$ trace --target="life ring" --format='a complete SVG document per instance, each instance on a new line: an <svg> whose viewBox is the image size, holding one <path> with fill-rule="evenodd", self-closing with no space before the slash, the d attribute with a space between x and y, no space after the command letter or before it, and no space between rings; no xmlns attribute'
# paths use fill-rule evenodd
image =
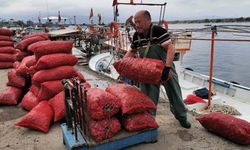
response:
<svg viewBox="0 0 250 150"><path fill-rule="evenodd" d="M162 20L161 23L162 27L167 30L168 30L168 22L166 20Z"/></svg>
<svg viewBox="0 0 250 150"><path fill-rule="evenodd" d="M111 36L111 37L115 38L118 37L119 33L119 26L117 22L113 21L112 23L111 21L110 27L110 31L109 29Z"/></svg>

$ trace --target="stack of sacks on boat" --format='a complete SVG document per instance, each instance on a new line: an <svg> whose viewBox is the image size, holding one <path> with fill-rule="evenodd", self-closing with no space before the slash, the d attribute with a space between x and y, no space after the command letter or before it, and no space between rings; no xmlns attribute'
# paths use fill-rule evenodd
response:
<svg viewBox="0 0 250 150"><path fill-rule="evenodd" d="M73 66L77 63L77 58L71 54L72 50L73 42L69 41L42 41L33 44L28 47L28 50L34 53L34 56L32 56L36 61L34 65L28 67L28 73L31 77L32 83L29 90L22 99L21 106L25 109L30 111L17 122L16 125L30 128L38 130L44 132L48 132L51 122L57 122L65 116L64 99L63 86L61 82L62 79L68 79L73 77L77 77L83 82L85 82L83 75L79 72L75 70Z"/></svg>
<svg viewBox="0 0 250 150"><path fill-rule="evenodd" d="M21 41L19 41L15 47L17 51L16 59L17 61L21 61L25 56L28 56L34 54L30 51L28 51L28 47L34 43L41 41L49 40L48 33L42 32L38 33L35 33L23 36Z"/></svg>
<svg viewBox="0 0 250 150"><path fill-rule="evenodd" d="M119 120L113 116L119 111L121 104L120 99L119 99L111 94L101 89L97 88L90 88L87 92L87 113L89 117L89 118L86 119L90 134L92 138L93 139L97 142L99 142L112 137L118 133L120 131L121 127Z"/></svg>
<svg viewBox="0 0 250 150"><path fill-rule="evenodd" d="M156 109L156 106L151 99L138 89L136 87L124 84L114 84L105 89L107 90L106 91L118 98L120 99L121 103L121 111L122 115L121 120L122 125L127 131L132 132L139 131L150 128L157 128L158 126L153 116L146 111L148 111L154 109Z"/></svg>
<svg viewBox="0 0 250 150"><path fill-rule="evenodd" d="M13 66L13 64L16 59L16 50L14 48L14 43L11 36L13 35L13 32L11 30L0 28L0 69L8 68L12 68Z"/></svg>

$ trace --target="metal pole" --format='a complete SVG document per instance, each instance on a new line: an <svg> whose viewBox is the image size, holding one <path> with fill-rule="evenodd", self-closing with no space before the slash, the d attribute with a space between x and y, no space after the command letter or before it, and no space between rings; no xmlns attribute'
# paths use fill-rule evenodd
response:
<svg viewBox="0 0 250 150"><path fill-rule="evenodd" d="M161 25L161 21L163 20L161 20L162 12L162 6L161 6L159 19L158 25Z"/></svg>
<svg viewBox="0 0 250 150"><path fill-rule="evenodd" d="M141 5L154 6L162 6L167 4L165 3L161 4L149 3L132 3L134 4L128 3L118 3L115 5Z"/></svg>
<svg viewBox="0 0 250 150"><path fill-rule="evenodd" d="M116 13L115 6L113 6L113 9L114 19L112 20L116 21Z"/></svg>
<svg viewBox="0 0 250 150"><path fill-rule="evenodd" d="M218 39L214 39L214 41L218 41L233 42L250 42L250 39L232 39L220 38L216 38ZM211 39L207 38L177 38L179 37L175 38L173 37L172 39L187 40L196 40L207 41L211 41Z"/></svg>
<svg viewBox="0 0 250 150"><path fill-rule="evenodd" d="M165 14L166 5L164 5L163 13L162 20L164 20Z"/></svg>
<svg viewBox="0 0 250 150"><path fill-rule="evenodd" d="M72 118L72 114L70 109L70 105L69 102L71 98L70 95L70 90L67 85L67 81L68 80L64 79L63 78L62 83L64 87L64 93L65 101L64 99L66 114L66 118L65 116L66 120L66 124L68 129L72 129L73 127Z"/></svg>
<svg viewBox="0 0 250 150"><path fill-rule="evenodd" d="M78 141L77 128L77 119L78 121L77 117L77 113L78 113L76 109L77 104L76 100L77 96L77 92L75 87L73 87L72 92L72 96L73 110L73 115L74 113L73 117L74 121L73 127L74 125L74 129L75 137L76 141Z"/></svg>
<svg viewBox="0 0 250 150"><path fill-rule="evenodd" d="M213 70L214 54L214 38L216 31L216 26L212 27L211 28L212 32L211 35L212 33L211 38L211 47L210 62L210 67L209 82L209 87L208 100L208 104L207 108L210 108L212 95L212 84Z"/></svg>

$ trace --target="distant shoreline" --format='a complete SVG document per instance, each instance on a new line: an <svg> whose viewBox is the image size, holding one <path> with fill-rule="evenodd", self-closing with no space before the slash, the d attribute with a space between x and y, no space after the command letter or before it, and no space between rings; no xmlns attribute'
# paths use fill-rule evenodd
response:
<svg viewBox="0 0 250 150"><path fill-rule="evenodd" d="M170 24L186 24L203 23L207 24L216 23L237 23L242 22L242 23L246 22L250 22L250 17L241 17L237 18L226 18L208 19L199 19L181 20L168 20L166 21ZM24 26L28 26L37 25L38 23L30 21L27 21L27 23L23 22L24 21L11 19L7 21L1 20L0 21L0 27L8 26L11 21L11 24L18 24L18 25L23 27ZM155 24L158 24L158 21L154 21ZM125 23L123 22L121 23L118 24L124 25ZM84 23L83 23L83 25L89 25ZM102 25L107 25L108 23L104 24Z"/></svg>
<svg viewBox="0 0 250 150"><path fill-rule="evenodd" d="M172 24L176 24L183 23L181 24L190 23L220 23L235 22L250 22L250 17L240 17L238 18L226 18L210 19L203 19L187 20L180 20L168 21L168 23Z"/></svg>

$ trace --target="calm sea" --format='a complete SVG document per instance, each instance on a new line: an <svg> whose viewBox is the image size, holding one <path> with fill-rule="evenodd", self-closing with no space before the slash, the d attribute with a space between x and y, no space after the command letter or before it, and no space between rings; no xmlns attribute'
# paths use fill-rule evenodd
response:
<svg viewBox="0 0 250 150"><path fill-rule="evenodd" d="M250 87L250 42L237 42L215 41L214 62L214 69L213 76L220 79L227 81L235 81L244 86ZM184 61L183 63L184 67L188 67L192 69L197 72L208 75L209 74L210 52L210 48L211 44L210 41L199 41L193 40L192 42L191 49L188 53L184 55ZM250 33L240 36L239 34L218 32L215 38L222 38L245 39L250 39ZM170 24L170 29L196 28L202 28L207 27L203 24ZM211 38L211 33L203 32L202 33L194 32L192 36L194 37L207 38ZM212 24L214 25L246 25L250 26L250 23L226 23L222 24ZM250 27L248 27L249 32L250 31ZM222 28L227 27L225 26Z"/></svg>

